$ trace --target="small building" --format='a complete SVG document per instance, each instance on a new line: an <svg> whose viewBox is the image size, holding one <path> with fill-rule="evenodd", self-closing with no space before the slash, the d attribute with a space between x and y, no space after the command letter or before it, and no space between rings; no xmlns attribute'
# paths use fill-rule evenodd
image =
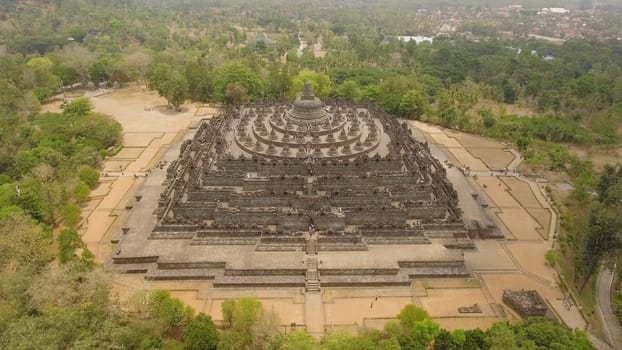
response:
<svg viewBox="0 0 622 350"><path fill-rule="evenodd" d="M417 36L397 36L398 40L403 42L407 42L414 41L418 44L423 42L427 42L432 43L434 38L435 37Z"/></svg>
<svg viewBox="0 0 622 350"><path fill-rule="evenodd" d="M542 8L540 12L539 10L539 14L550 14L559 15L564 14L568 14L571 12L567 9L563 8Z"/></svg>
<svg viewBox="0 0 622 350"><path fill-rule="evenodd" d="M257 33L255 37L250 39L246 40L246 45L249 46L255 46L258 42L262 42L266 45L274 45L278 42L277 41L271 38L266 34L262 32L258 33Z"/></svg>

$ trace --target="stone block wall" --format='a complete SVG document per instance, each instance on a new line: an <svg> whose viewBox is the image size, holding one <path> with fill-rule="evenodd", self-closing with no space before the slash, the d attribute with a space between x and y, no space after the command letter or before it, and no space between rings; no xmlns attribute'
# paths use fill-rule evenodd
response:
<svg viewBox="0 0 622 350"><path fill-rule="evenodd" d="M408 208L408 218L415 219L444 219L448 210L444 207L436 206L430 207L412 207Z"/></svg>
<svg viewBox="0 0 622 350"><path fill-rule="evenodd" d="M327 215L318 215L314 220L314 224L318 230L326 230L341 231L345 229L345 217L341 216Z"/></svg>
<svg viewBox="0 0 622 350"><path fill-rule="evenodd" d="M365 225L381 223L388 223L403 224L408 218L406 210L392 209L385 210L364 210L346 211L346 224L351 225Z"/></svg>

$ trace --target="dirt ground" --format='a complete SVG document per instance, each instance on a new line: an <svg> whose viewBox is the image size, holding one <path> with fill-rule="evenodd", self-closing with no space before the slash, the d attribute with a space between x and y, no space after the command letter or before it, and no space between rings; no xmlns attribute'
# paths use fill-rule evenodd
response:
<svg viewBox="0 0 622 350"><path fill-rule="evenodd" d="M326 324L363 324L365 319L382 318L394 318L405 305L413 303L412 297L377 297L370 297L364 298L335 298L332 303L324 303Z"/></svg>

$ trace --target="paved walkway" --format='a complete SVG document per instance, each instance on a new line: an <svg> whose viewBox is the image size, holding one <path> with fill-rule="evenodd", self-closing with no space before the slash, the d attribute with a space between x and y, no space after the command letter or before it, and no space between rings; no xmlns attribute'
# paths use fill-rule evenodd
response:
<svg viewBox="0 0 622 350"><path fill-rule="evenodd" d="M609 343L613 345L617 349L622 349L622 329L618 320L618 319L614 313L611 301L611 291L614 278L614 273L608 269L602 269L599 274L596 285L597 291L597 300L599 312L604 325L605 330L609 338Z"/></svg>
<svg viewBox="0 0 622 350"><path fill-rule="evenodd" d="M324 335L325 318L324 313L324 308L322 300L322 294L319 292L307 292L305 295L305 303L304 307L305 317L305 322L307 326L307 332L313 336L319 339Z"/></svg>

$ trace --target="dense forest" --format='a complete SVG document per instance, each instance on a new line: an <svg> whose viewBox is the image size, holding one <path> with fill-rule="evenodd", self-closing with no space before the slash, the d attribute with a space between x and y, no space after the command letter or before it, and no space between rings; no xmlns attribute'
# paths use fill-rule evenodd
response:
<svg viewBox="0 0 622 350"><path fill-rule="evenodd" d="M420 15L420 9L461 7L467 14L487 6L475 0L470 2L346 1L229 1L51 0L47 1L0 1L0 347L9 349L108 348L128 349L177 348L200 349L313 349L315 341L304 333L281 335L274 329L275 320L250 298L227 304L228 323L216 326L207 315L197 315L162 291L136 296L136 305L122 307L110 298L109 276L97 266L75 230L80 222L80 208L98 181L101 161L121 148L121 126L112 118L95 112L87 98L69 102L60 113L40 113L40 105L71 89L93 88L125 84L144 84L166 98L174 110L189 101L237 104L251 101L293 98L309 80L321 98L375 103L396 117L416 119L512 143L521 151L530 172L552 172L574 184L574 193L558 203L563 214L559 264L579 292L589 288L602 263L613 263L621 245L618 201L622 200L622 169L614 164L601 167L573 152L572 148L613 153L620 147L619 127L622 122L622 40L572 39L558 44L521 37L507 40L481 20L466 20L461 26L479 34L475 39L457 35L441 35L422 43L398 41L397 35L434 35L437 23ZM433 344L434 349L590 349L585 336L541 318L514 325L499 323L487 331L448 331L440 329L423 311L408 309L382 331L372 331L356 336L335 333L322 341L321 349L424 349ZM598 25L616 31L615 18L619 19L620 9L611 3L611 11ZM253 40L259 32L267 33L275 42ZM589 8L583 0L567 4L576 8ZM619 308L622 312L622 293L618 293ZM519 21L532 20L527 12Z"/></svg>

